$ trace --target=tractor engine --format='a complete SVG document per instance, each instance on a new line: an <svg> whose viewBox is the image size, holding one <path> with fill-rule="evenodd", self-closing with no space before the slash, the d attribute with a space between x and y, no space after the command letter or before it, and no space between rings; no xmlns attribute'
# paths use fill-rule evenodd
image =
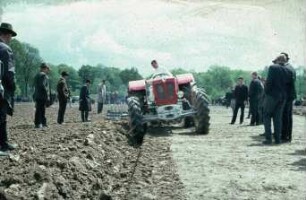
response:
<svg viewBox="0 0 306 200"><path fill-rule="evenodd" d="M154 101L156 108L156 112L158 116L159 119L164 120L171 120L177 118L181 113L182 109L182 105L178 103L178 89L179 91L178 84L176 78L172 77L169 77L165 78L155 79L153 82L153 87Z"/></svg>
<svg viewBox="0 0 306 200"><path fill-rule="evenodd" d="M173 76L173 78L159 79L153 81L153 91L155 103L156 106L160 106L164 105L175 104L178 102L178 94L177 96L178 90L178 85L176 80Z"/></svg>

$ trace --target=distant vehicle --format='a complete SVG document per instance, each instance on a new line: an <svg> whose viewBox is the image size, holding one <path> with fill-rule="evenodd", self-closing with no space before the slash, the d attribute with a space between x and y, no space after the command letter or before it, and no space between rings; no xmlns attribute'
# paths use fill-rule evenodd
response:
<svg viewBox="0 0 306 200"><path fill-rule="evenodd" d="M72 96L71 98L71 102L74 103L78 103L79 101L79 96Z"/></svg>
<svg viewBox="0 0 306 200"><path fill-rule="evenodd" d="M171 76L167 74L156 74L149 80L130 81L128 87L128 98L127 98L129 118L129 123L132 134L131 141L135 144L141 144L145 133L149 124L174 123L178 123L184 120L184 127L195 127L198 134L208 134L209 130L209 123L210 119L209 112L209 104L210 100L204 90L205 89L197 88L194 78L192 74L184 74L175 76Z"/></svg>

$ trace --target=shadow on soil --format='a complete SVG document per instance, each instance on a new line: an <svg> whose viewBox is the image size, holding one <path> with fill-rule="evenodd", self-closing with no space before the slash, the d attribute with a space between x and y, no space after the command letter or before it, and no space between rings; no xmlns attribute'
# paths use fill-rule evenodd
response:
<svg viewBox="0 0 306 200"><path fill-rule="evenodd" d="M306 158L304 158L300 159L300 160L295 162L290 165L294 166L299 168L296 170L305 171L306 171Z"/></svg>
<svg viewBox="0 0 306 200"><path fill-rule="evenodd" d="M34 124L19 124L21 125L16 125L11 127L11 129L21 129L25 130L34 129Z"/></svg>
<svg viewBox="0 0 306 200"><path fill-rule="evenodd" d="M302 155L306 156L306 150L304 149L302 150L297 150L293 153L288 154L290 155Z"/></svg>
<svg viewBox="0 0 306 200"><path fill-rule="evenodd" d="M199 135L195 133L193 129L188 129L177 127L165 126L163 127L152 127L148 129L148 135L155 137L168 137L174 135L172 134L185 135Z"/></svg>

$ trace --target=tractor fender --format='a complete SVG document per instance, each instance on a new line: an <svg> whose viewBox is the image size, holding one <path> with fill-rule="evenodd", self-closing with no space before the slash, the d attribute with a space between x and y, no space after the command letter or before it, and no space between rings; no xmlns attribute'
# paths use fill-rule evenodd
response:
<svg viewBox="0 0 306 200"><path fill-rule="evenodd" d="M136 81L130 81L128 85L128 91L131 92L141 91L145 90L146 86L145 80L138 80Z"/></svg>
<svg viewBox="0 0 306 200"><path fill-rule="evenodd" d="M193 75L190 73L186 74L181 74L176 76L178 84L180 85L184 84L191 83L195 82Z"/></svg>

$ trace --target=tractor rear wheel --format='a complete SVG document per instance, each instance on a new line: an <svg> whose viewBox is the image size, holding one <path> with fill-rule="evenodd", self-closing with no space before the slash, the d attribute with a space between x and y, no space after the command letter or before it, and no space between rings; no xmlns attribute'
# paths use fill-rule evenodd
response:
<svg viewBox="0 0 306 200"><path fill-rule="evenodd" d="M129 97L127 100L128 104L129 122L130 128L129 143L134 146L139 146L142 144L144 136L145 136L146 130L147 129L146 124L143 123L143 113L140 105L142 105L137 97Z"/></svg>
<svg viewBox="0 0 306 200"><path fill-rule="evenodd" d="M208 105L209 107L209 101L207 96L204 90L200 89L196 89L194 93L193 99L194 107L197 112L195 116L194 117L194 124L196 129L196 133L201 134L208 134L209 132L209 128L210 122L209 124L210 118L209 114L210 112Z"/></svg>

